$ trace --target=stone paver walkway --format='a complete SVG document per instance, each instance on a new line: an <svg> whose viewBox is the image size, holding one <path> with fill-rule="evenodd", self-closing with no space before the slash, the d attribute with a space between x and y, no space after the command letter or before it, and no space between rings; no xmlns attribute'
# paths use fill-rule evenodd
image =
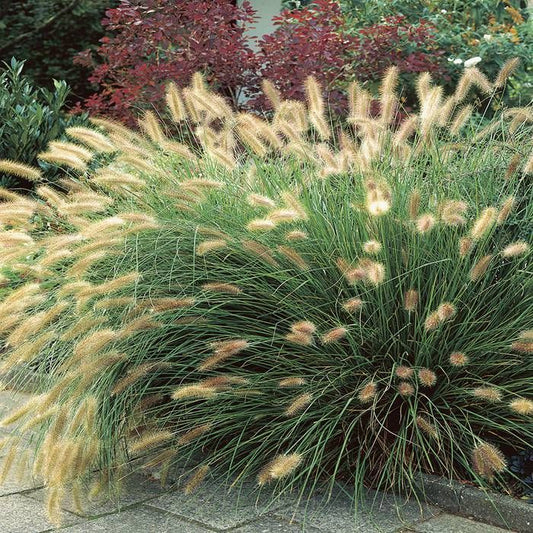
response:
<svg viewBox="0 0 533 533"><path fill-rule="evenodd" d="M296 506L296 498L284 497L273 503L266 494L258 494L252 484L239 491L228 492L212 480L205 482L193 495L187 496L180 491L162 488L159 483L145 475L137 473L129 476L121 497L111 501L91 504L81 517L67 501L65 505L64 525L59 530L72 533L112 532L117 533L204 533L212 532L259 533L501 533L508 531L464 518L448 514L433 506L421 505L414 501L401 502L388 495L376 494L368 497L370 505L361 507L355 516L347 496L339 491L327 502L324 496L316 495ZM13 474L0 488L0 533L39 533L54 530L46 518L43 504L44 490L32 479L17 480ZM0 417L21 398L10 392L0 392Z"/></svg>

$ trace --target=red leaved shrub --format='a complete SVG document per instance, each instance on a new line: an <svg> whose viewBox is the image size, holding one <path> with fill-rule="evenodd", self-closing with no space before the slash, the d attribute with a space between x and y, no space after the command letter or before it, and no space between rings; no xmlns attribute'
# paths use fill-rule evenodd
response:
<svg viewBox="0 0 533 533"><path fill-rule="evenodd" d="M434 39L436 28L428 22L409 24L402 15L384 19L382 23L354 31L347 22L337 0L316 0L305 8L283 11L274 21L277 29L259 40L257 49L253 50L246 32L254 23L255 11L247 0L239 7L229 0L204 1L146 0L123 0L118 8L107 10L103 25L115 35L103 38L94 58L89 52L79 55L77 61L93 69L89 81L100 88L83 105L94 114L104 113L131 123L140 110L160 105L166 82L171 80L181 87L189 84L192 74L197 71L203 72L209 84L227 97L234 106L240 105L259 111L269 110L269 104L261 92L260 83L263 78L269 79L285 98L304 99L304 80L311 74L320 82L331 110L342 111L346 104L344 90L350 81L377 81L390 65L397 64L408 86L412 75L425 70L443 76L442 59L444 51L439 49Z"/></svg>
<svg viewBox="0 0 533 533"><path fill-rule="evenodd" d="M133 111L149 107L162 101L165 83L172 80L180 86L188 85L193 72L203 71L209 83L236 103L240 90L251 83L255 68L256 57L245 34L247 27L253 23L255 12L247 0L239 8L227 0L190 0L186 1L164 0L153 0L133 1L123 0L117 8L108 10L102 23L108 31L116 32L114 36L103 38L97 50L98 61L88 52L78 55L77 62L94 69L88 81L99 86L99 91L85 102L85 106L94 114L104 113L131 122Z"/></svg>

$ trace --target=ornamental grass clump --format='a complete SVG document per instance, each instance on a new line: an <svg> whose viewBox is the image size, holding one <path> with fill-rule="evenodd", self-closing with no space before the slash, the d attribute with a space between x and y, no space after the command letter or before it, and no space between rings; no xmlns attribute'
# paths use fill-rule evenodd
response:
<svg viewBox="0 0 533 533"><path fill-rule="evenodd" d="M354 84L350 93L351 108L346 127L332 127L325 118L320 86L310 79L307 85L311 111L300 102L279 101L271 121L231 112L220 97L211 94L198 74L186 91L170 85L168 101L190 145L169 138L164 126L150 113L140 122L145 135L103 118L93 119L95 129L66 130L84 151L71 149L70 143L55 143L44 158L65 170L58 189L39 184L35 200L2 191L0 335L4 346L0 370L12 375L15 388L31 368L42 376L40 396L1 422L29 435L34 448L32 470L48 487L48 513L58 522L63 499L71 494L76 506L122 477L128 463L166 470L177 461L191 464L184 490L191 493L208 474L236 482L255 478L260 486L302 490L338 480L351 484L357 498L366 486L403 491L419 471L504 485L509 479L503 452L525 446L533 440L532 330L531 225L531 140L526 124L510 132L505 119L481 131L471 125L449 131L462 107L459 93L446 98L426 75L420 82L421 112L395 126L397 70L388 71L381 94L387 101L382 115L371 115L368 93ZM3 478L16 463L26 440L7 437ZM110 164L92 173L85 151L108 153ZM510 177L505 173L517 153L522 158ZM466 73L460 89L481 79Z"/></svg>

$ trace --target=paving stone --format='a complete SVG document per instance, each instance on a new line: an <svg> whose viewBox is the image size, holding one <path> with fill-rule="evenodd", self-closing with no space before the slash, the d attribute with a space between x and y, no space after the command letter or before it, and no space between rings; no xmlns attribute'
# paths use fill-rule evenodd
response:
<svg viewBox="0 0 533 533"><path fill-rule="evenodd" d="M258 520L237 528L238 529L232 529L231 532L240 533L317 533L321 533L321 530L313 527L308 527L304 528L303 524L292 523L273 517L266 516L259 519Z"/></svg>
<svg viewBox="0 0 533 533"><path fill-rule="evenodd" d="M481 523L465 518L448 514L442 514L427 521L414 526L414 530L418 533L505 533L509 531L496 527Z"/></svg>
<svg viewBox="0 0 533 533"><path fill-rule="evenodd" d="M174 513L189 520L203 524L216 529L226 529L249 523L258 517L283 506L286 500L279 499L275 501L267 491L258 491L250 485L245 485L241 489L235 489L229 492L224 487L214 483L205 481L192 495L187 495L180 491L169 492L149 502L148 505Z"/></svg>
<svg viewBox="0 0 533 533"><path fill-rule="evenodd" d="M3 533L37 533L51 530L53 527L48 520L46 516L44 507L41 503L21 495L16 494L0 498L0 531ZM68 514L64 516L64 525L72 524L79 520L78 518Z"/></svg>
<svg viewBox="0 0 533 533"><path fill-rule="evenodd" d="M385 533L395 531L403 527L408 528L419 521L428 519L440 513L437 508L424 504L419 504L415 501L405 502L388 495L380 495L376 497L374 493L369 493L364 502L360 504L356 511L348 495L336 490L328 502L324 496L313 496L306 501L302 501L297 509L289 508L274 514L290 521L293 520L306 526L319 528L323 533Z"/></svg>
<svg viewBox="0 0 533 533"><path fill-rule="evenodd" d="M127 477L123 483L123 488L120 494L111 495L108 499L101 498L101 500L92 502L84 502L84 512L83 516L92 517L97 517L102 515L119 511L136 504L148 501L163 493L169 489L164 489L158 481L151 479L140 473L134 473ZM28 494L28 497L32 498L40 502L44 502L46 495L45 490L41 489ZM71 500L67 499L62 503L62 508L74 514L79 514Z"/></svg>
<svg viewBox="0 0 533 533"><path fill-rule="evenodd" d="M185 522L175 515L142 505L116 514L108 515L65 528L64 531L71 533L94 533L99 532L122 533L150 533L154 532L161 533L209 533L213 531L197 524Z"/></svg>
<svg viewBox="0 0 533 533"><path fill-rule="evenodd" d="M530 533L533 529L533 506L525 503L517 499L501 494L489 493L475 487L465 487L461 492L461 514L473 517L475 519L479 520L522 533Z"/></svg>
<svg viewBox="0 0 533 533"><path fill-rule="evenodd" d="M17 468L13 468L9 475L7 476L5 481L0 486L0 497L12 494L39 488L42 487L42 483L34 479L30 476L26 476L21 480L18 479L18 475L13 471ZM0 458L0 466L2 462Z"/></svg>

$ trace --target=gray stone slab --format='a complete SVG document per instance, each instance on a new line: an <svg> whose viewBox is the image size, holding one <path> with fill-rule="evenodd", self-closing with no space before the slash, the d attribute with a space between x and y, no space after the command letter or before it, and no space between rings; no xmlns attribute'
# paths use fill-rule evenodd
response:
<svg viewBox="0 0 533 533"><path fill-rule="evenodd" d="M3 533L39 533L53 529L52 525L47 519L44 507L41 503L19 494L0 498L0 531ZM78 518L65 513L64 520L64 525L72 524L79 520Z"/></svg>
<svg viewBox="0 0 533 533"><path fill-rule="evenodd" d="M231 530L231 532L240 533L321 533L321 530L313 527L305 527L301 524L291 523L275 517L266 516L243 526Z"/></svg>
<svg viewBox="0 0 533 533"><path fill-rule="evenodd" d="M502 494L488 493L478 488L472 487L465 487L461 493L461 506L460 513L488 523L522 533L530 533L533 529L533 506L521 501Z"/></svg>
<svg viewBox="0 0 533 533"><path fill-rule="evenodd" d="M12 494L33 490L42 487L42 483L29 475L25 476L21 479L18 479L19 477L15 470L17 469L12 469L3 484L0 484L0 497ZM2 462L0 458L0 466Z"/></svg>
<svg viewBox="0 0 533 533"><path fill-rule="evenodd" d="M460 495L464 487L458 483L442 477L426 475L420 475L415 481L415 486L418 496L431 504L440 506L447 511L453 513L459 512L461 503L460 499Z"/></svg>
<svg viewBox="0 0 533 533"><path fill-rule="evenodd" d="M245 484L241 489L237 488L230 491L210 480L203 483L193 494L187 495L180 491L176 490L163 495L149 502L148 505L174 513L191 521L203 524L214 529L226 529L244 525L269 512L278 509L287 503L286 499L273 499L268 491L258 492L253 485Z"/></svg>
<svg viewBox="0 0 533 533"><path fill-rule="evenodd" d="M95 517L124 510L133 505L148 501L160 495L166 491L158 481L149 478L139 473L133 473L124 480L122 490L118 493L111 494L107 497L103 494L99 500L93 501L83 500L83 514L79 516L91 517ZM45 489L41 489L28 494L28 497L32 498L40 502L44 502L46 497ZM71 500L67 498L62 504L62 508L74 514L79 514Z"/></svg>
<svg viewBox="0 0 533 533"><path fill-rule="evenodd" d="M175 515L152 508L141 505L116 514L108 515L65 528L61 530L70 533L95 533L99 532L120 533L209 533L214 531L197 524L185 522Z"/></svg>
<svg viewBox="0 0 533 533"><path fill-rule="evenodd" d="M437 508L424 504L420 504L415 501L406 502L388 495L369 493L363 502L355 509L350 497L339 491L335 491L329 501L323 496L315 496L301 502L297 509L289 508L274 514L290 521L295 521L302 524L306 527L316 527L324 533L386 533L396 531L402 527L408 529L418 522L437 515L441 512Z"/></svg>
<svg viewBox="0 0 533 533"><path fill-rule="evenodd" d="M417 525L413 529L418 533L505 533L510 531L478 522L465 518L448 514L443 514Z"/></svg>

